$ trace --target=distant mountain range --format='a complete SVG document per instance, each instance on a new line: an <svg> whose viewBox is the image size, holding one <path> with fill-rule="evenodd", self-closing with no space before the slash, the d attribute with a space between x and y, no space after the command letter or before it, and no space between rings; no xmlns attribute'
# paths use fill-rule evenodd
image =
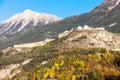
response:
<svg viewBox="0 0 120 80"><path fill-rule="evenodd" d="M57 37L59 33L66 31L64 30L69 30L80 25L82 26L87 25L91 27L104 27L106 30L117 33L120 33L120 0L105 0L105 2L104 2L99 6L95 8L95 9L90 12L80 15L68 17L68 18L61 20L61 17L59 20L61 21L59 21L45 25L38 26L34 29L28 31L24 33L11 35L10 36L5 36L5 40L6 38L7 37L7 40L0 43L0 45L3 45L1 46L0 47L1 48L3 48L14 45L15 44L25 43L38 41L43 40L47 38L55 38Z"/></svg>
<svg viewBox="0 0 120 80"><path fill-rule="evenodd" d="M39 26L44 25L57 21L61 20L62 19L54 15L44 13L40 13L32 11L28 9L24 11L24 12L16 14L12 17L5 21L0 25L0 35L11 35L19 32L23 32L24 30L24 32L31 28L33 28L33 26Z"/></svg>

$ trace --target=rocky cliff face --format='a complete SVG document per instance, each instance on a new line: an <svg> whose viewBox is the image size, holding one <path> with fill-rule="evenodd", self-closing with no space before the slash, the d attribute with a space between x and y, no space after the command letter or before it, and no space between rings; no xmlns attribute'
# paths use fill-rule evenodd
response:
<svg viewBox="0 0 120 80"><path fill-rule="evenodd" d="M119 42L120 38L120 35L114 34L107 31L103 28L94 28L82 27L84 28L80 27L82 28L77 28L71 32L66 36L67 35L63 36L66 37L64 41L64 44L69 46L65 46L65 47L74 48L93 48L97 47L111 49L120 49L120 40Z"/></svg>

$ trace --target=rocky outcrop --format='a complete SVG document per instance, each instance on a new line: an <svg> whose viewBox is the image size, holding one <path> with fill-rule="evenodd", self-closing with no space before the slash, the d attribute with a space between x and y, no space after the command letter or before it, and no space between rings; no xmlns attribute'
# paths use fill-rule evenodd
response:
<svg viewBox="0 0 120 80"><path fill-rule="evenodd" d="M10 56L21 53L25 52L29 52L33 49L29 48L19 48L9 47L5 49L4 49L1 51L0 52L1 55Z"/></svg>
<svg viewBox="0 0 120 80"><path fill-rule="evenodd" d="M12 64L5 67L1 69L0 70L0 80L4 80L5 78L9 78L10 79L18 73L22 72L21 71L21 68L20 67L24 65L29 63L32 59L27 59L29 60L24 60L26 61L22 62L22 64Z"/></svg>
<svg viewBox="0 0 120 80"><path fill-rule="evenodd" d="M70 48L91 48L98 47L110 49L120 49L120 37L119 37L120 35L114 34L107 31L103 28L92 28L84 26L82 29L78 29L78 28L75 29L66 36L68 37L64 40L64 44L69 45Z"/></svg>
<svg viewBox="0 0 120 80"><path fill-rule="evenodd" d="M69 31L64 31L64 32L59 34L58 37L59 38L65 37L66 36L72 32L74 30L72 29Z"/></svg>

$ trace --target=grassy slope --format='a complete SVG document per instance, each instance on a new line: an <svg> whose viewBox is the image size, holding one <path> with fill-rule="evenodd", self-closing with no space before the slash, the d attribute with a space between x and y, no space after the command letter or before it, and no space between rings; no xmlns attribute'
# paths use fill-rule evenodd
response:
<svg viewBox="0 0 120 80"><path fill-rule="evenodd" d="M51 78L51 79L55 78L59 80L65 80L74 79L72 80L79 79L77 80L81 79L88 80L90 79L97 80L95 79L100 80L106 79L107 80L114 79L115 77L115 80L120 79L120 70L118 69L119 65L117 65L120 59L120 52L108 51L105 49L100 48L84 49L63 49L61 45L60 47L59 44L61 44L61 40L56 40L52 42L51 42L44 46L40 48L41 47L34 48L32 52L30 53L31 57L33 60L28 64L22 67L22 70L23 72L15 76L13 79L23 80L27 79L31 79L32 80L36 79L38 80ZM42 65L40 64L44 61L47 61L48 63L44 65ZM101 56L96 53L102 53L103 55ZM18 57L17 59L19 59Z"/></svg>

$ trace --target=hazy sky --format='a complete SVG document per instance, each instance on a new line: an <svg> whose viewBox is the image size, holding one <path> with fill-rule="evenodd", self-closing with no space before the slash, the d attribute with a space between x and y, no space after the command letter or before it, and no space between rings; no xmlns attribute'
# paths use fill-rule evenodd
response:
<svg viewBox="0 0 120 80"><path fill-rule="evenodd" d="M28 9L39 12L53 14L60 17L65 18L70 16L77 15L83 13L88 12L95 8L97 6L101 4L104 0L0 0L0 22L1 22L7 19L17 13L22 12L27 9Z"/></svg>

